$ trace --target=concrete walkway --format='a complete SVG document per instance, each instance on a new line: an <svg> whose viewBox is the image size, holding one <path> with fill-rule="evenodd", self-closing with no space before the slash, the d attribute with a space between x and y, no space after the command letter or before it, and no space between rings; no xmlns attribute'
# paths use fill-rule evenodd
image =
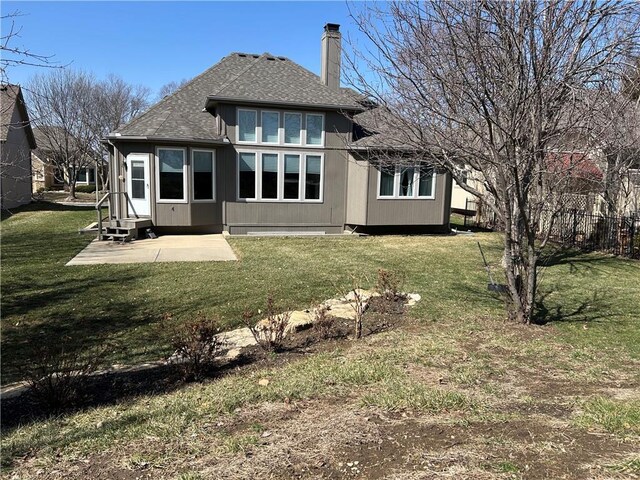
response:
<svg viewBox="0 0 640 480"><path fill-rule="evenodd" d="M204 234L200 235L162 235L155 239L144 239L122 244L116 242L95 240L65 265L69 266L101 264L119 264L169 262L222 261L232 261L237 259L233 251L223 236L219 234Z"/></svg>

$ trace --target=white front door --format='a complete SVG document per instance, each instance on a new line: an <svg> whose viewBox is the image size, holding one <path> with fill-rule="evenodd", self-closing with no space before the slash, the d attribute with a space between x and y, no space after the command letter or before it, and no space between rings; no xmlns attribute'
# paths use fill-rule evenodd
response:
<svg viewBox="0 0 640 480"><path fill-rule="evenodd" d="M127 206L130 218L135 215L132 211L132 205L136 216L150 216L150 202L151 196L150 192L149 163L149 155L145 154L129 154L127 157L127 168L128 172L127 179L127 191L131 204Z"/></svg>

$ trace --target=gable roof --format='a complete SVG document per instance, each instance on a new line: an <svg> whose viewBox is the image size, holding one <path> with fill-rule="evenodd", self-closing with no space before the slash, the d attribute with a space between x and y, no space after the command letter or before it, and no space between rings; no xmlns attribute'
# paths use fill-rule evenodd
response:
<svg viewBox="0 0 640 480"><path fill-rule="evenodd" d="M143 114L109 135L110 140L120 137L141 137L145 139L166 139L192 141L222 142L224 137L216 134L216 121L214 116L203 108L213 106L217 103L260 104L357 111L362 110L361 106L342 90L336 91L321 83L320 77L284 57L276 57L267 53L261 55L240 53L232 53L170 95L164 98Z"/></svg>
<svg viewBox="0 0 640 480"><path fill-rule="evenodd" d="M28 114L20 86L9 84L2 84L0 87L0 140L6 142L10 130L24 128L31 149L36 149L36 142L32 131ZM19 111L21 120L17 123L12 123L13 114L16 107Z"/></svg>

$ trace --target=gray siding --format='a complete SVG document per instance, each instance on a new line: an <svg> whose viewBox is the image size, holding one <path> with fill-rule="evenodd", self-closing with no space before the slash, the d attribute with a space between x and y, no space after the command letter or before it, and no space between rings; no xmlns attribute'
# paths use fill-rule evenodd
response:
<svg viewBox="0 0 640 480"><path fill-rule="evenodd" d="M226 192L224 208L225 222L232 234L250 231L282 231L286 230L299 231L305 229L315 231L342 231L344 226L346 179L347 174L346 133L351 131L351 121L339 113L325 113L325 144L324 148L235 144L224 151L225 179ZM303 153L316 153L324 155L324 186L322 203L296 202L247 202L237 200L237 149ZM228 105L219 108L228 137L234 142L236 138L236 106ZM307 113L303 110L288 110L266 109L272 111L291 111ZM260 110L258 110L258 126L260 121Z"/></svg>
<svg viewBox="0 0 640 480"><path fill-rule="evenodd" d="M216 202L191 202L191 167L190 162L191 148L187 148L186 169L188 178L187 187L187 193L188 203L177 202L173 203L156 203L156 175L155 154L157 146L177 146L173 144L151 144L131 142L118 144L116 150L118 169L112 172L112 185L118 185L118 190L112 188L111 191L126 191L126 177L127 173L124 166L127 154L136 153L149 154L149 166L151 205L151 218L155 226L182 227L188 226L201 227L209 227L202 229L208 231L222 231L222 214L221 199L224 199L224 165L221 160L220 149L210 148L216 151ZM128 209L121 199L120 204L120 216L128 216ZM121 180L118 178L121 174L125 178ZM199 149L204 147L198 146Z"/></svg>
<svg viewBox="0 0 640 480"><path fill-rule="evenodd" d="M371 168L366 160L356 160L349 154L348 167L346 213L346 223L356 225L367 225L367 213L369 170Z"/></svg>
<svg viewBox="0 0 640 480"><path fill-rule="evenodd" d="M378 179L378 170L374 167L370 167L369 172L368 206L367 211L367 225L374 226L397 225L447 225L449 221L449 211L451 188L450 174L444 173L436 173L436 190L434 199L377 199Z"/></svg>
<svg viewBox="0 0 640 480"><path fill-rule="evenodd" d="M30 202L32 189L31 164L30 148L27 135L24 129L9 128L6 141L1 144L1 165L0 196L2 209L14 208ZM23 121L18 108L14 108L10 124L17 125ZM3 104L3 108L10 107Z"/></svg>

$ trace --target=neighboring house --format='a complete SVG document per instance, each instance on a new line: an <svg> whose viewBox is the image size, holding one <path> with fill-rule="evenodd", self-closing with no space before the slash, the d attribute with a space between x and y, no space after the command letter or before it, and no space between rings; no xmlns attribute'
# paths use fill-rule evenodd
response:
<svg viewBox="0 0 640 480"><path fill-rule="evenodd" d="M42 127L35 127L33 131L38 147L38 148L31 152L32 184L32 189L34 193L43 190L54 189L63 189L68 182L67 175L62 168L53 162L52 157L51 135L43 133ZM84 167L78 169L77 176L76 185L94 185L96 182L96 168L94 162L88 161L91 165ZM51 131L52 127L44 127Z"/></svg>
<svg viewBox="0 0 640 480"><path fill-rule="evenodd" d="M123 222L138 228L152 225L158 229L239 234L267 232L341 233L346 230L371 231L392 226L399 230L415 228L448 229L450 176L428 168L389 172L360 157L361 145L356 145L354 115L371 107L351 91L340 87L341 36L338 25L326 24L322 38L322 71L319 77L287 58L266 53L261 55L232 53L105 139L110 149L110 217L112 226ZM138 216L138 221L124 221Z"/></svg>
<svg viewBox="0 0 640 480"><path fill-rule="evenodd" d="M0 205L3 210L16 207L31 202L31 173L30 150L37 148L21 89L18 85L4 84L0 86L0 107L1 111L0 140L1 160Z"/></svg>

